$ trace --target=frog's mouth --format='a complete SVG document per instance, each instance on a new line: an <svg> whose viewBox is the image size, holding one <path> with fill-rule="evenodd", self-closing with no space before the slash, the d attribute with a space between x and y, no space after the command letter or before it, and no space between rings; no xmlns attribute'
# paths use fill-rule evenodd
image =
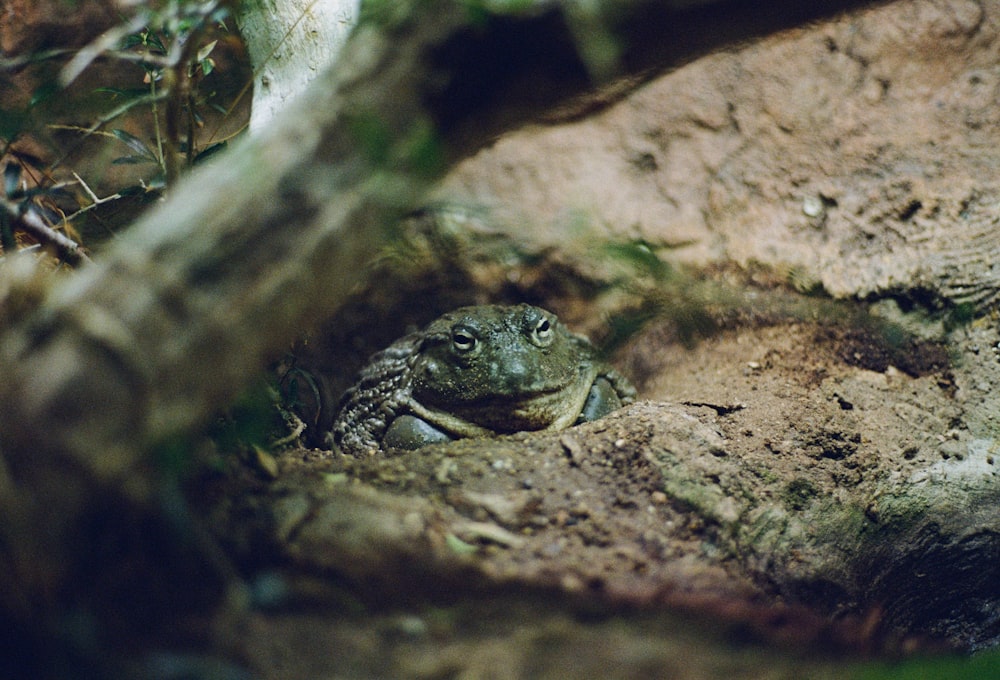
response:
<svg viewBox="0 0 1000 680"><path fill-rule="evenodd" d="M451 405L447 411L414 403L409 404L414 414L456 436L465 437L479 437L523 431L556 430L563 429L575 423L590 392L593 377L589 376L566 385L533 392L526 395L512 396L492 395L478 400Z"/></svg>

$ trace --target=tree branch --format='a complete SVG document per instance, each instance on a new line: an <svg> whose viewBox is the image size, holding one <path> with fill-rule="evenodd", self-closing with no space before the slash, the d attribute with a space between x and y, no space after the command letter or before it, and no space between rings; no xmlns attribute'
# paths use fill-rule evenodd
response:
<svg viewBox="0 0 1000 680"><path fill-rule="evenodd" d="M30 234L40 242L54 247L58 256L67 263L77 266L90 260L77 243L65 235L49 226L36 212L22 202L16 202L5 199L0 199L0 209L4 210L22 229Z"/></svg>

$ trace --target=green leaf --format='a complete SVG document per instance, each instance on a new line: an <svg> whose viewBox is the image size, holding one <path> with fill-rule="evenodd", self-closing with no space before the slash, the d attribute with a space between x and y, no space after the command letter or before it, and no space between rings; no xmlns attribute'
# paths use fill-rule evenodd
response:
<svg viewBox="0 0 1000 680"><path fill-rule="evenodd" d="M192 162L196 164L200 163L215 155L217 153L225 149L227 146L227 142L222 142L211 145L196 155Z"/></svg>
<svg viewBox="0 0 1000 680"><path fill-rule="evenodd" d="M65 189L61 187L41 186L28 189L18 194L26 200L32 200L37 197L43 197L51 199L72 199L72 195ZM60 217L54 213L45 213L47 220L59 222ZM35 209L43 209L39 206L35 206Z"/></svg>
<svg viewBox="0 0 1000 680"><path fill-rule="evenodd" d="M119 129L114 129L110 131L114 136L125 144L138 155L143 157L147 160L153 162L158 162L158 158L143 141L125 130Z"/></svg>
<svg viewBox="0 0 1000 680"><path fill-rule="evenodd" d="M34 108L44 103L49 100L55 95L63 89L56 80L52 80L43 84L33 92L29 104L29 108Z"/></svg>
<svg viewBox="0 0 1000 680"><path fill-rule="evenodd" d="M144 196L147 192L147 188L141 185L132 185L118 190L117 192L120 196L125 197Z"/></svg>
<svg viewBox="0 0 1000 680"><path fill-rule="evenodd" d="M26 195L20 206L23 213L32 213L50 225L55 225L61 223L61 215L50 209L41 205L31 203L31 196ZM30 192L33 194L42 192Z"/></svg>
<svg viewBox="0 0 1000 680"><path fill-rule="evenodd" d="M216 46L219 40L214 40L198 50L196 58L197 62L203 62L207 60L209 56Z"/></svg>
<svg viewBox="0 0 1000 680"><path fill-rule="evenodd" d="M158 35L155 33L147 31L143 33L144 43L154 51L158 51L162 54L166 54L167 50L164 44Z"/></svg>
<svg viewBox="0 0 1000 680"><path fill-rule="evenodd" d="M9 154L16 158L22 166L27 165L39 171L44 171L47 165L42 159L35 155L21 150L13 149L9 149Z"/></svg>
<svg viewBox="0 0 1000 680"><path fill-rule="evenodd" d="M141 164L146 163L155 163L158 161L149 158L144 155L142 156L131 155L127 156L118 157L112 160L110 164L117 165Z"/></svg>
<svg viewBox="0 0 1000 680"><path fill-rule="evenodd" d="M141 34L133 34L125 37L121 45L121 49L127 49L145 44L145 40Z"/></svg>
<svg viewBox="0 0 1000 680"><path fill-rule="evenodd" d="M631 241L609 244L606 248L607 255L629 264L638 272L651 276L658 281L667 281L674 273L669 263L661 260L652 246L641 239Z"/></svg>
<svg viewBox="0 0 1000 680"><path fill-rule="evenodd" d="M5 194L8 198L13 197L18 192L22 168L18 163L8 162L4 169L4 186Z"/></svg>
<svg viewBox="0 0 1000 680"><path fill-rule="evenodd" d="M445 538L447 547L454 553L458 555L474 554L478 549L477 547L462 540L453 534L448 533Z"/></svg>

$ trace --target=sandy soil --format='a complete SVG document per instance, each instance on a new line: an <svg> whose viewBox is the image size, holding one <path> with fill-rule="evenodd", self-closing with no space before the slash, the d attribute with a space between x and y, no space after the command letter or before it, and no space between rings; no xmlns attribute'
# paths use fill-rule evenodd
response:
<svg viewBox="0 0 1000 680"><path fill-rule="evenodd" d="M254 546L254 572L275 576L284 589L277 608L242 620L237 648L270 677L301 677L304 672L335 675L350 666L358 675L524 677L572 657L588 674L597 667L611 669L612 677L640 677L638 669L684 668L671 677L709 677L723 669L748 677L799 677L800 652L811 656L810 678L835 674L848 659L969 642L947 617L880 582L865 583L864 537L880 531L879 500L890 481L973 461L996 479L994 458L972 442L984 414L976 398L1000 372L994 349L1000 338L990 324L974 324L956 331L947 343L905 339L857 323L793 320L726 328L689 346L678 343L670 323L652 324L619 351L618 364L639 379L642 401L604 420L550 435L527 434L429 447L416 452L357 460L317 451L290 451L279 459L282 471L275 482L254 481L227 510L229 539L239 554ZM828 507L855 508L862 520L845 531L846 544L798 526L829 513ZM747 638L766 663L749 663L731 636ZM344 656L317 659L315 645L336 645ZM696 652L680 652L693 624ZM490 668L499 655L511 669L496 676Z"/></svg>

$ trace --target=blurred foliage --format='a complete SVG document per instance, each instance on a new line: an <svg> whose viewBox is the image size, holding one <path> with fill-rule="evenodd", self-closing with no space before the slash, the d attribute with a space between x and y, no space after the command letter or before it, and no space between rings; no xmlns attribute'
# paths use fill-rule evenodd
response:
<svg viewBox="0 0 1000 680"><path fill-rule="evenodd" d="M718 328L718 306L737 303L731 292L720 286L716 286L688 271L671 265L663 259L656 248L644 240L636 240L605 243L597 252L611 263L618 272L609 284L634 296L637 302L621 310L609 318L609 334L602 343L604 350L610 352L634 335L650 320L668 318L673 321L679 340L689 347L700 337L706 337Z"/></svg>
<svg viewBox="0 0 1000 680"><path fill-rule="evenodd" d="M948 656L915 658L892 663L880 662L867 665L850 674L844 675L855 680L984 680L988 678L1000 678L1000 651L994 650L979 653L972 656Z"/></svg>
<svg viewBox="0 0 1000 680"><path fill-rule="evenodd" d="M0 61L4 97L0 106L0 159L5 171L0 226L0 243L7 252L37 244L46 245L45 231L24 231L23 216L30 212L52 230L76 241L97 242L124 227L186 169L224 148L227 140L219 137L222 126L235 127L228 118L251 81L239 38L229 30L229 7L222 1L170 0L163 2L130 5L119 21L79 49L48 45L31 54L7 54ZM64 39L80 42L69 19Z"/></svg>
<svg viewBox="0 0 1000 680"><path fill-rule="evenodd" d="M256 447L267 449L289 433L289 424L280 405L284 399L277 388L269 379L260 378L241 395L210 427L209 434L216 443L222 453L243 453Z"/></svg>
<svg viewBox="0 0 1000 680"><path fill-rule="evenodd" d="M208 426L196 434L182 433L167 437L152 447L151 458L159 474L159 479L169 485L183 483L197 478L204 473L226 473L236 466L244 465L269 477L276 476L276 463L270 452L289 443L297 444L301 428L295 429L299 422L282 404L282 397L273 381L265 377L260 377L237 397L229 407L219 413Z"/></svg>
<svg viewBox="0 0 1000 680"><path fill-rule="evenodd" d="M432 179L440 175L444 166L444 147L436 128L430 120L422 118L407 122L408 128L401 134L391 128L389 123L373 114L361 112L348 116L348 128L355 144L361 149L367 161L373 168L373 177L397 183L401 194L399 203L401 208L411 208L407 187L411 178Z"/></svg>

